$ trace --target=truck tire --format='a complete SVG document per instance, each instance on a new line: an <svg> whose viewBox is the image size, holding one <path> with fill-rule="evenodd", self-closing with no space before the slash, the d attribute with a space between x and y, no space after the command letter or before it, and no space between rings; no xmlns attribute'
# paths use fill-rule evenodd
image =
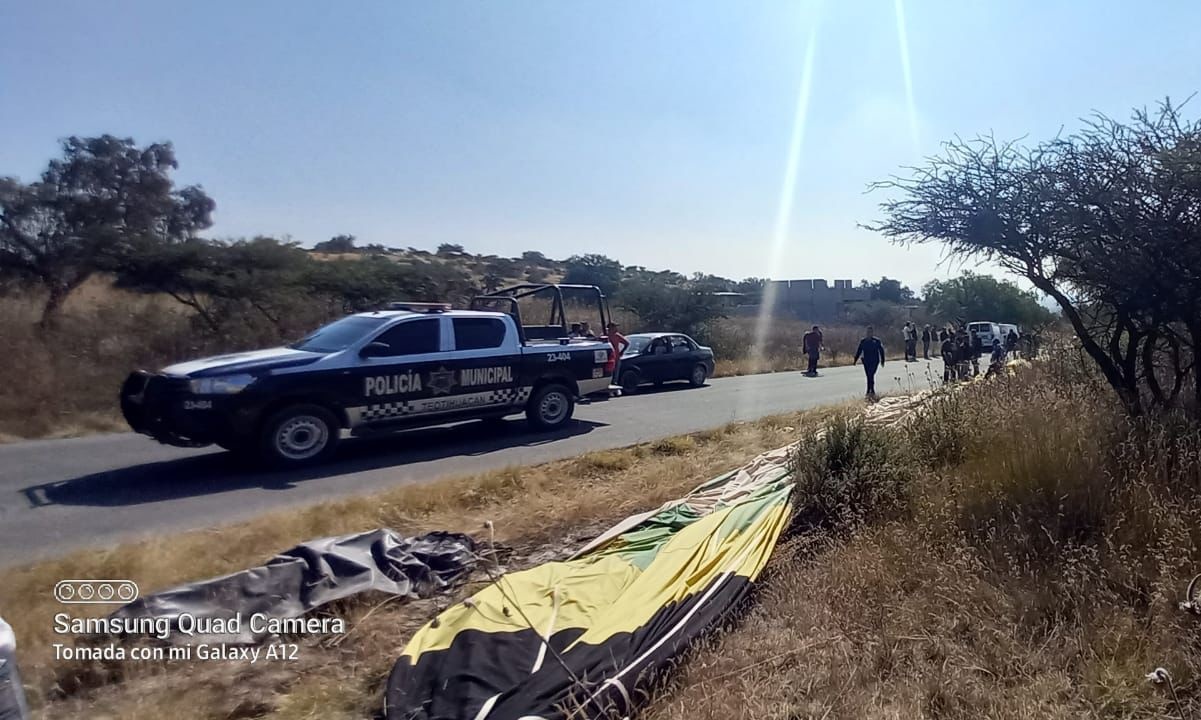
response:
<svg viewBox="0 0 1201 720"><path fill-rule="evenodd" d="M692 387L701 387L705 384L708 374L706 366L702 363L698 363L692 370L689 377L689 382Z"/></svg>
<svg viewBox="0 0 1201 720"><path fill-rule="evenodd" d="M533 394L528 403L526 413L528 422L535 430L552 430L561 427L571 420L574 409L574 398L569 388L559 383L551 383L539 387Z"/></svg>
<svg viewBox="0 0 1201 720"><path fill-rule="evenodd" d="M262 460L268 465L279 468L297 467L322 461L331 456L339 440L340 427L333 413L320 405L310 404L298 404L285 407L271 415L263 425L259 440L259 453Z"/></svg>

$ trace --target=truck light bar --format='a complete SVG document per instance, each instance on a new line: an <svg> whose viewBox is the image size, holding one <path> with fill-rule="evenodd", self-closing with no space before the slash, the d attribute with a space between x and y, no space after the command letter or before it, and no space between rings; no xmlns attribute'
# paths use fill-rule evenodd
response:
<svg viewBox="0 0 1201 720"><path fill-rule="evenodd" d="M440 313L450 311L452 306L448 303L433 303L411 302L393 302L388 305L388 310L398 310L419 313Z"/></svg>

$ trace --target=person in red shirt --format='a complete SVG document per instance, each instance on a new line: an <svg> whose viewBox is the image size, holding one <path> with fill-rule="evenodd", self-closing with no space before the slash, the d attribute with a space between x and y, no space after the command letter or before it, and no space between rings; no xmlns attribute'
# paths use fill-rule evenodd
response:
<svg viewBox="0 0 1201 720"><path fill-rule="evenodd" d="M620 361L623 354L630 344L626 337L619 332L619 325L615 322L609 322L606 327L606 332L607 338L613 348L615 356L615 364L612 379L612 383L620 383Z"/></svg>

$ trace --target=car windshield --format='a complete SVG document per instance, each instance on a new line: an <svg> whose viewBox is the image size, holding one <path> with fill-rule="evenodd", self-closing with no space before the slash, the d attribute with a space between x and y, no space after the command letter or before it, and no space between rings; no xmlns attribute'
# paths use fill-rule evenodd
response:
<svg viewBox="0 0 1201 720"><path fill-rule="evenodd" d="M376 317L350 316L325 325L289 347L295 349L313 352L328 353L343 350L377 329L385 322L387 318Z"/></svg>
<svg viewBox="0 0 1201 720"><path fill-rule="evenodd" d="M652 338L644 336L631 336L626 339L629 341L629 346L625 352L625 354L633 355L642 353L650 343Z"/></svg>

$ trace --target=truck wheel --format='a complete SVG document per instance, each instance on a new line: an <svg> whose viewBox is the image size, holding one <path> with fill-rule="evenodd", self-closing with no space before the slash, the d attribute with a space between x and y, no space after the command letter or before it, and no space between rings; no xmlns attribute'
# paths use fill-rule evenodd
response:
<svg viewBox="0 0 1201 720"><path fill-rule="evenodd" d="M295 467L312 463L328 458L336 447L339 437L339 426L333 414L322 406L310 404L302 404L286 407L272 415L263 426L259 446L260 455L265 462L276 467Z"/></svg>
<svg viewBox="0 0 1201 720"><path fill-rule="evenodd" d="M641 379L637 371L633 370L629 370L621 374L620 383L624 394L632 394L636 391L640 383Z"/></svg>
<svg viewBox="0 0 1201 720"><path fill-rule="evenodd" d="M574 408L574 401L571 391L562 384L548 384L535 391L528 404L526 414L531 426L539 430L549 430L559 428L571 419Z"/></svg>
<svg viewBox="0 0 1201 720"><path fill-rule="evenodd" d="M689 382L692 387L700 387L704 385L707 378L707 370L704 364L698 363L692 370L689 377Z"/></svg>

